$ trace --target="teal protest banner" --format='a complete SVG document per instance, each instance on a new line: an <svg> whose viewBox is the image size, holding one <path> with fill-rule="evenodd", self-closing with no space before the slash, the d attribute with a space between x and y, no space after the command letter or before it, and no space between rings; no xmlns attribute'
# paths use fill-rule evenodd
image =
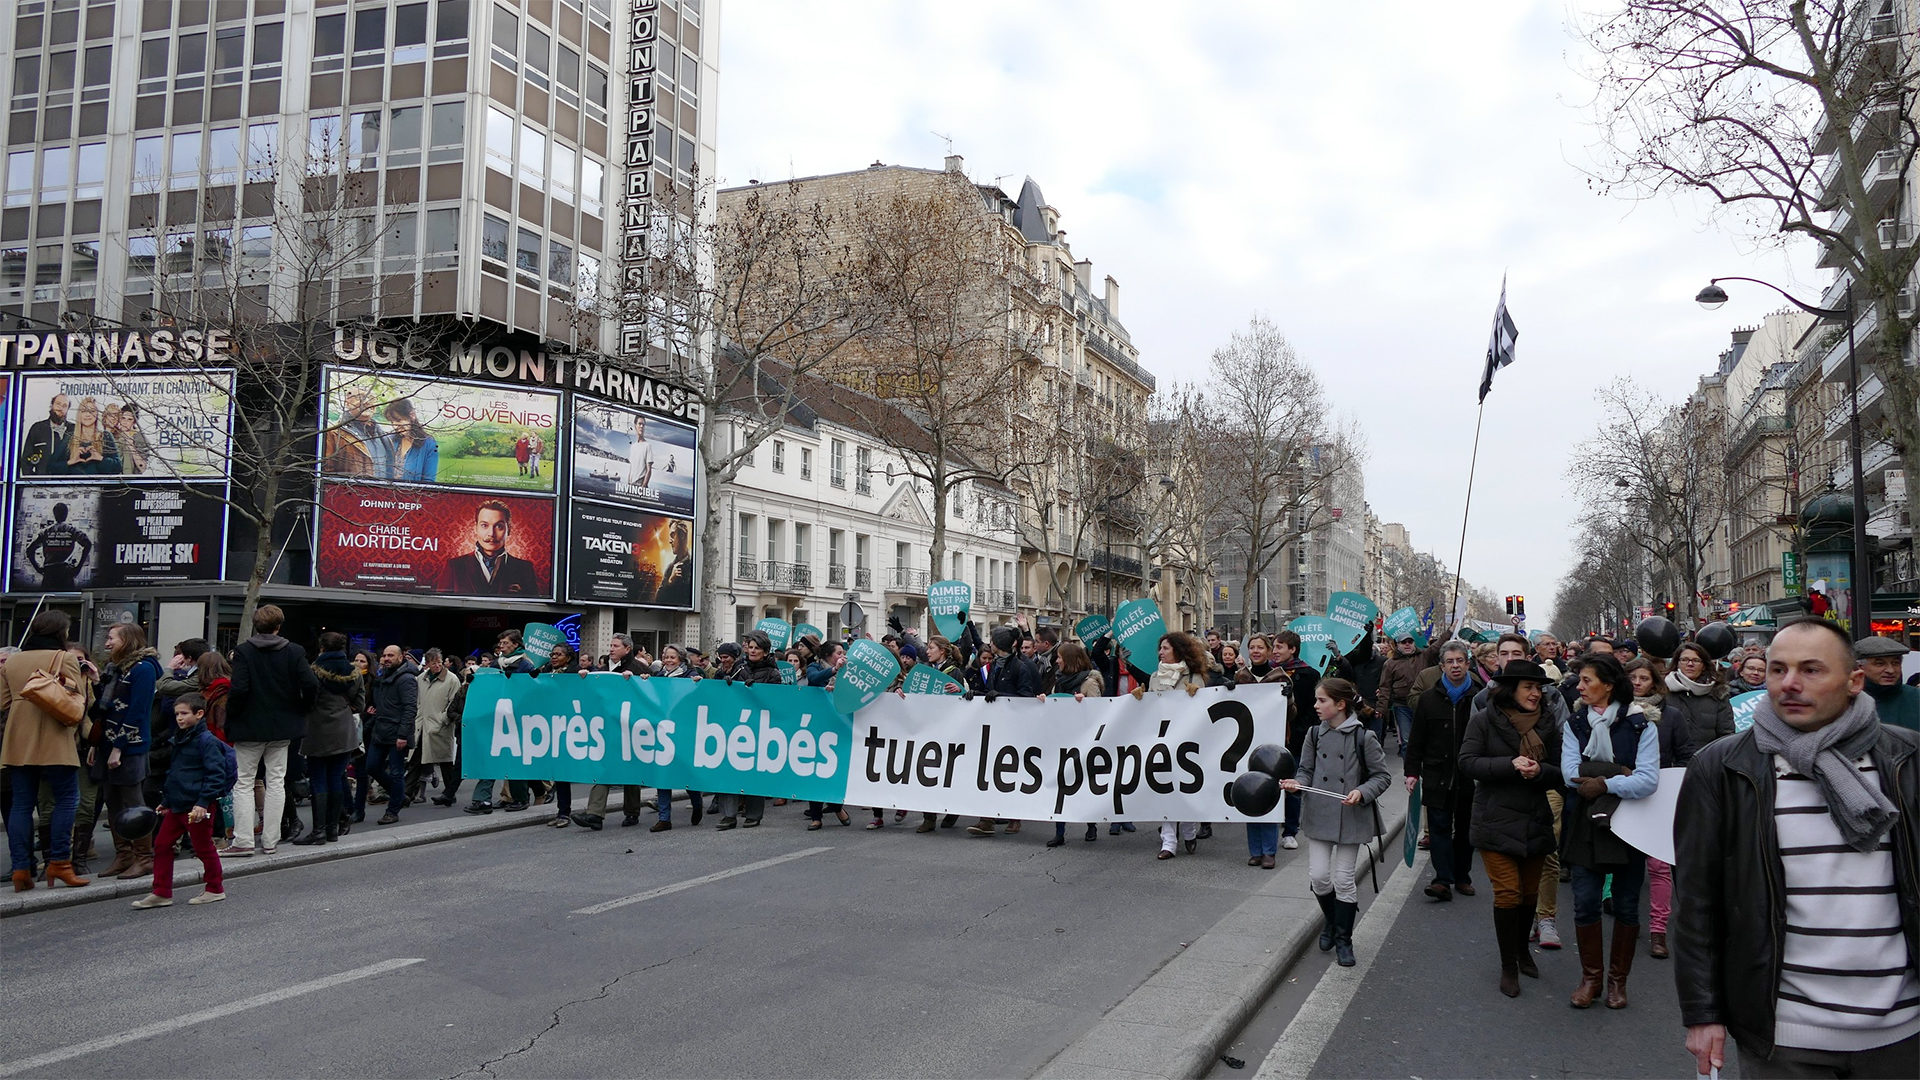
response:
<svg viewBox="0 0 1920 1080"><path fill-rule="evenodd" d="M1324 672L1330 659L1335 655L1336 639L1355 629L1335 622L1324 616L1302 616L1289 623L1287 627L1301 637L1301 646L1299 659L1314 670Z"/></svg>
<svg viewBox="0 0 1920 1080"><path fill-rule="evenodd" d="M951 640L959 638L970 613L973 596L972 587L962 580L944 580L932 583L928 589L928 612L937 633Z"/></svg>
<svg viewBox="0 0 1920 1080"><path fill-rule="evenodd" d="M1732 710L1736 732L1745 732L1753 723L1758 705L1766 696L1766 690L1747 692L1733 696L1729 702Z"/></svg>
<svg viewBox="0 0 1920 1080"><path fill-rule="evenodd" d="M792 636L792 625L786 621L776 618L769 617L761 619L754 628L766 634L774 650L784 650L790 643Z"/></svg>
<svg viewBox="0 0 1920 1080"><path fill-rule="evenodd" d="M798 685L798 671L795 664L785 661L776 661L776 666L780 669L783 685Z"/></svg>
<svg viewBox="0 0 1920 1080"><path fill-rule="evenodd" d="M1116 643L1127 652L1127 661L1141 671L1152 673L1158 665L1158 642L1167 632L1164 620L1156 602L1149 597L1122 603L1115 613L1112 631Z"/></svg>
<svg viewBox="0 0 1920 1080"><path fill-rule="evenodd" d="M903 686L904 692L908 694L926 694L963 695L967 689L964 685L946 673L928 664L917 663L907 673Z"/></svg>
<svg viewBox="0 0 1920 1080"><path fill-rule="evenodd" d="M1364 632L1372 627L1375 619L1379 616L1379 606L1358 592L1335 592L1329 599L1328 618L1336 622L1359 628ZM1351 646L1341 652L1351 650Z"/></svg>
<svg viewBox="0 0 1920 1080"><path fill-rule="evenodd" d="M527 624L523 630L523 650L531 663L537 667L549 662L552 649L556 644L567 643L566 635L558 628L548 623L536 622Z"/></svg>
<svg viewBox="0 0 1920 1080"><path fill-rule="evenodd" d="M1422 632L1420 617L1412 606L1398 609L1386 617L1383 623L1383 630L1389 639L1397 642L1407 637L1413 637L1419 646L1426 647L1426 635Z"/></svg>
<svg viewBox="0 0 1920 1080"><path fill-rule="evenodd" d="M1089 646L1107 634L1111 626L1109 620L1103 616L1095 614L1086 616L1074 626L1073 633L1081 642Z"/></svg>
<svg viewBox="0 0 1920 1080"><path fill-rule="evenodd" d="M843 664L835 674L832 695L833 704L840 712L851 714L886 691L900 672L899 660L883 644L863 637L848 644Z"/></svg>
<svg viewBox="0 0 1920 1080"><path fill-rule="evenodd" d="M826 641L824 632L818 627L808 623L802 623L795 626L793 631L795 639L811 636L817 641Z"/></svg>

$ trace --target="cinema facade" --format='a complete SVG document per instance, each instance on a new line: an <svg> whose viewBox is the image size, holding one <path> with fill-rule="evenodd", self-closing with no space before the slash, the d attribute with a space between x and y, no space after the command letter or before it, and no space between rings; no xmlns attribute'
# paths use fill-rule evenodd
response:
<svg viewBox="0 0 1920 1080"><path fill-rule="evenodd" d="M288 610L290 636L309 641L323 629L341 629L363 646L392 643L470 650L490 647L500 629L554 622L597 651L616 630L653 645L680 638L697 599L695 530L703 508L697 448L703 410L684 388L593 356L547 351L529 334L434 343L357 326L333 329L297 433L296 495L276 514L262 598ZM270 367L239 361L231 338L215 329L159 328L88 332L0 331L0 430L7 436L0 512L8 526L0 616L16 642L34 611L49 606L69 611L85 640L97 644L113 622L139 621L163 648L201 635L225 648L238 639L246 583L256 564L257 528L244 508L263 462L235 445L236 410L254 409L246 383Z"/></svg>

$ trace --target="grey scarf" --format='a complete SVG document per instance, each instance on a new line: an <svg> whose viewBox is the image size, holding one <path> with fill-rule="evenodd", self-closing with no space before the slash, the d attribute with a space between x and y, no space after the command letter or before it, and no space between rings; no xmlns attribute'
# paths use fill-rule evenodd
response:
<svg viewBox="0 0 1920 1080"><path fill-rule="evenodd" d="M1869 784L1854 762L1874 748L1880 736L1880 723L1872 698L1859 693L1846 712L1818 731L1800 731L1776 714L1770 697L1759 700L1752 723L1758 750L1782 756L1795 771L1814 780L1821 788L1830 814L1848 845L1858 852L1872 851L1892 826L1899 813L1878 786Z"/></svg>
<svg viewBox="0 0 1920 1080"><path fill-rule="evenodd" d="M1612 722L1621 714L1618 703L1610 703L1602 710L1589 709L1590 736L1583 750L1585 757L1590 761L1610 764L1614 762L1614 756L1610 730Z"/></svg>

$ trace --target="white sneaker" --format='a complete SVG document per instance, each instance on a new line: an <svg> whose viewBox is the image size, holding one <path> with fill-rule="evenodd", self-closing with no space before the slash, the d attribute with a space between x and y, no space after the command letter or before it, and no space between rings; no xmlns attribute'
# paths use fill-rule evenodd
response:
<svg viewBox="0 0 1920 1080"><path fill-rule="evenodd" d="M189 905L199 905L215 903L226 899L226 892L221 892L204 891L188 901Z"/></svg>
<svg viewBox="0 0 1920 1080"><path fill-rule="evenodd" d="M149 909L170 906L174 903L171 898L151 893L140 899L132 902L131 907L138 909Z"/></svg>
<svg viewBox="0 0 1920 1080"><path fill-rule="evenodd" d="M1556 920L1551 917L1543 917L1538 920L1538 936L1539 944L1542 949L1562 949L1562 942L1557 930Z"/></svg>
<svg viewBox="0 0 1920 1080"><path fill-rule="evenodd" d="M1292 850L1296 850L1299 845L1296 837L1292 835L1286 835L1281 838L1280 844L1283 849Z"/></svg>

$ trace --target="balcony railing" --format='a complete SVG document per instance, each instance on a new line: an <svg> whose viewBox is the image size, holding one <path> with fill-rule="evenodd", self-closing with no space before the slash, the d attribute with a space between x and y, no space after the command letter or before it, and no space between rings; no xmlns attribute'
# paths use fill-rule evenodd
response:
<svg viewBox="0 0 1920 1080"><path fill-rule="evenodd" d="M853 588L858 591L866 591L872 589L872 572L870 567L857 567L854 572L854 583Z"/></svg>
<svg viewBox="0 0 1920 1080"><path fill-rule="evenodd" d="M845 589L847 579L847 568L845 564L835 563L828 566L828 587L834 589Z"/></svg>
<svg viewBox="0 0 1920 1080"><path fill-rule="evenodd" d="M979 604L987 610L1004 612L1016 610L1016 594L1013 590L997 589L989 589L978 592L982 599Z"/></svg>
<svg viewBox="0 0 1920 1080"><path fill-rule="evenodd" d="M810 589L812 584L812 574L811 565L767 560L761 563L762 575L761 580L773 587L802 591Z"/></svg>
<svg viewBox="0 0 1920 1080"><path fill-rule="evenodd" d="M751 556L740 556L737 561L735 576L740 581L756 582L760 580L760 562Z"/></svg>
<svg viewBox="0 0 1920 1080"><path fill-rule="evenodd" d="M894 567L889 570L888 581L888 591L925 593L930 580L930 571L901 567Z"/></svg>

